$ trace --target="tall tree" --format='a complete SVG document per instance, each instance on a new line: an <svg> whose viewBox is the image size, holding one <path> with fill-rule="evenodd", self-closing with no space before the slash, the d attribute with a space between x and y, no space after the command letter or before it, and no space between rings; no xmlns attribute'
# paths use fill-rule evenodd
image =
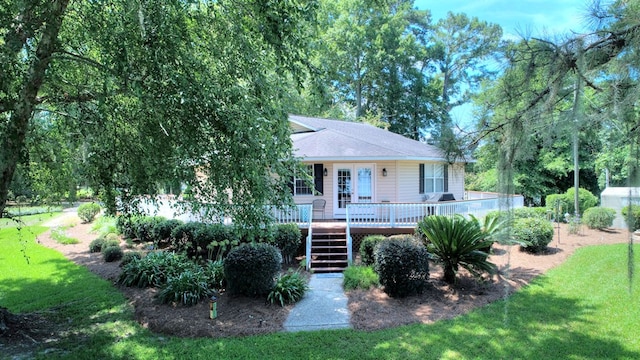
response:
<svg viewBox="0 0 640 360"><path fill-rule="evenodd" d="M157 181L178 178L192 184L202 200L246 223L255 224L263 220L259 205L286 201L286 183L293 166L286 113L281 101L285 91L282 80L301 78L305 67L305 48L308 24L314 17L315 2L277 1L267 3L248 1L195 1L123 0L106 2L6 2L1 5L1 43L2 83L0 90L0 128L3 134L0 147L0 210L4 209L7 191L17 164L24 152L29 126L38 114L44 114L81 138L86 148L85 168L94 186L101 190L109 211L115 212L116 196L154 192ZM232 203L258 206L233 206Z"/></svg>

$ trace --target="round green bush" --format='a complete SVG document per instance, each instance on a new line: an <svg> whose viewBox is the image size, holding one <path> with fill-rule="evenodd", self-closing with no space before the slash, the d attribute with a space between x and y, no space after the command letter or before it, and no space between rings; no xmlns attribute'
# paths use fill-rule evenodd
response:
<svg viewBox="0 0 640 360"><path fill-rule="evenodd" d="M385 293L392 297L404 297L416 293L421 293L426 285L429 275L429 257L425 246L417 240L410 237L404 237L400 239L386 239L382 241L375 247L374 254L375 261L374 268L379 277L380 283L384 288Z"/></svg>
<svg viewBox="0 0 640 360"><path fill-rule="evenodd" d="M209 239L206 228L209 225L199 222L187 222L174 228L171 233L171 243L174 250L178 252L185 252L190 258L204 251L210 240Z"/></svg>
<svg viewBox="0 0 640 360"><path fill-rule="evenodd" d="M382 241L386 239L386 237L382 235L369 235L362 239L359 250L361 263L365 266L369 266L374 264L374 250L376 245Z"/></svg>
<svg viewBox="0 0 640 360"><path fill-rule="evenodd" d="M177 219L167 219L155 223L151 231L152 237L154 241L158 242L162 242L166 241L170 239L173 229L183 224L183 222Z"/></svg>
<svg viewBox="0 0 640 360"><path fill-rule="evenodd" d="M565 194L556 194L548 195L545 200L547 208L555 214L558 209L558 204L560 207L560 214L556 214L556 220L562 220L565 213L574 214L575 212L575 188L569 188ZM578 203L580 215L582 215L586 209L596 206L598 202L598 198L589 191L579 187L578 196Z"/></svg>
<svg viewBox="0 0 640 360"><path fill-rule="evenodd" d="M110 245L105 247L104 247L101 252L103 256L104 261L107 262L113 262L122 259L123 255L123 250L117 245Z"/></svg>
<svg viewBox="0 0 640 360"><path fill-rule="evenodd" d="M155 240L153 230L156 225L166 220L164 217L156 216L138 216L140 217L135 217L132 225L134 230L135 238L140 242L152 242Z"/></svg>
<svg viewBox="0 0 640 360"><path fill-rule="evenodd" d="M116 227L119 233L126 239L134 239L136 236L135 225L137 221L140 216L125 214L126 215L121 215L117 217L116 222Z"/></svg>
<svg viewBox="0 0 640 360"><path fill-rule="evenodd" d="M99 237L92 241L89 245L89 251L92 253L101 252L105 248L111 246L119 246L120 242L119 238L116 234L110 233Z"/></svg>
<svg viewBox="0 0 640 360"><path fill-rule="evenodd" d="M553 239L553 226L549 221L538 218L524 218L515 220L512 230L512 235L515 241L521 244L522 249L528 252L535 253L539 253L545 250L547 246Z"/></svg>
<svg viewBox="0 0 640 360"><path fill-rule="evenodd" d="M640 229L640 205L629 205L621 208L621 213L630 231L635 231Z"/></svg>
<svg viewBox="0 0 640 360"><path fill-rule="evenodd" d="M85 223L89 223L93 221L95 217L99 214L101 210L100 205L93 203L86 203L79 206L77 212L78 217Z"/></svg>
<svg viewBox="0 0 640 360"><path fill-rule="evenodd" d="M92 253L101 252L102 249L105 242L105 238L103 237L99 237L90 242L89 247L89 251Z"/></svg>
<svg viewBox="0 0 640 360"><path fill-rule="evenodd" d="M281 269L282 258L280 252L275 246L264 243L256 244L244 244L232 249L224 260L224 270L228 285L227 290L233 294L240 294L248 296L260 296L268 294L274 287L276 276Z"/></svg>
<svg viewBox="0 0 640 360"><path fill-rule="evenodd" d="M291 264L301 243L301 231L297 224L293 223L288 224L281 224L276 227L275 234L275 244L281 251L283 258L287 264Z"/></svg>
<svg viewBox="0 0 640 360"><path fill-rule="evenodd" d="M591 229L602 229L607 228L612 226L615 218L616 212L615 210L610 208L596 207L592 207L585 210L582 219L583 223L587 225Z"/></svg>

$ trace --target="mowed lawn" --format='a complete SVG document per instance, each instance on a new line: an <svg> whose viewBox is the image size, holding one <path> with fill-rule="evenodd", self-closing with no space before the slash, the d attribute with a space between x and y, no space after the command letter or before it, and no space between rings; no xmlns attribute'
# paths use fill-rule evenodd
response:
<svg viewBox="0 0 640 360"><path fill-rule="evenodd" d="M373 332L343 330L277 334L233 339L178 338L152 333L134 321L133 312L122 295L109 283L68 261L59 253L36 244L34 237L44 231L44 227L33 225L18 230L9 224L0 229L0 304L14 312L40 312L48 318L61 324L66 331L61 341L35 347L29 357L77 359L383 359L640 359L640 266L636 271L631 288L628 279L627 244L599 246L580 249L566 263L534 281L531 285L511 297L450 321L444 321L429 325L413 325ZM640 265L640 246L635 245L635 266Z"/></svg>

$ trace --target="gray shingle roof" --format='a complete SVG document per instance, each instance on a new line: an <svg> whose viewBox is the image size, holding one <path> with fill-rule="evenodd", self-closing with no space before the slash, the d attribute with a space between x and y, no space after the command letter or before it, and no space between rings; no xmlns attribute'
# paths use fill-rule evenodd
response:
<svg viewBox="0 0 640 360"><path fill-rule="evenodd" d="M363 160L367 161L380 160L414 160L445 161L443 154L437 147L407 138L397 134L367 124L335 120L306 117L294 115L290 115L289 119L292 123L293 132L292 136L294 155L307 160L343 160L352 161Z"/></svg>

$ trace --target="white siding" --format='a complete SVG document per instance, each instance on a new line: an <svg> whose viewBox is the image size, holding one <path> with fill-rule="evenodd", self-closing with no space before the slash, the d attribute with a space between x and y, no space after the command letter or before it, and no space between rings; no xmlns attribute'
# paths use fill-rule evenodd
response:
<svg viewBox="0 0 640 360"><path fill-rule="evenodd" d="M410 203L417 202L422 202L422 196L419 192L419 162L415 161L399 161L398 164L399 171L398 192L398 198L397 202L406 202Z"/></svg>
<svg viewBox="0 0 640 360"><path fill-rule="evenodd" d="M449 166L449 172L448 176L449 180L449 185L448 192L453 193L456 200L464 200L464 181L465 173L463 164L454 164Z"/></svg>

